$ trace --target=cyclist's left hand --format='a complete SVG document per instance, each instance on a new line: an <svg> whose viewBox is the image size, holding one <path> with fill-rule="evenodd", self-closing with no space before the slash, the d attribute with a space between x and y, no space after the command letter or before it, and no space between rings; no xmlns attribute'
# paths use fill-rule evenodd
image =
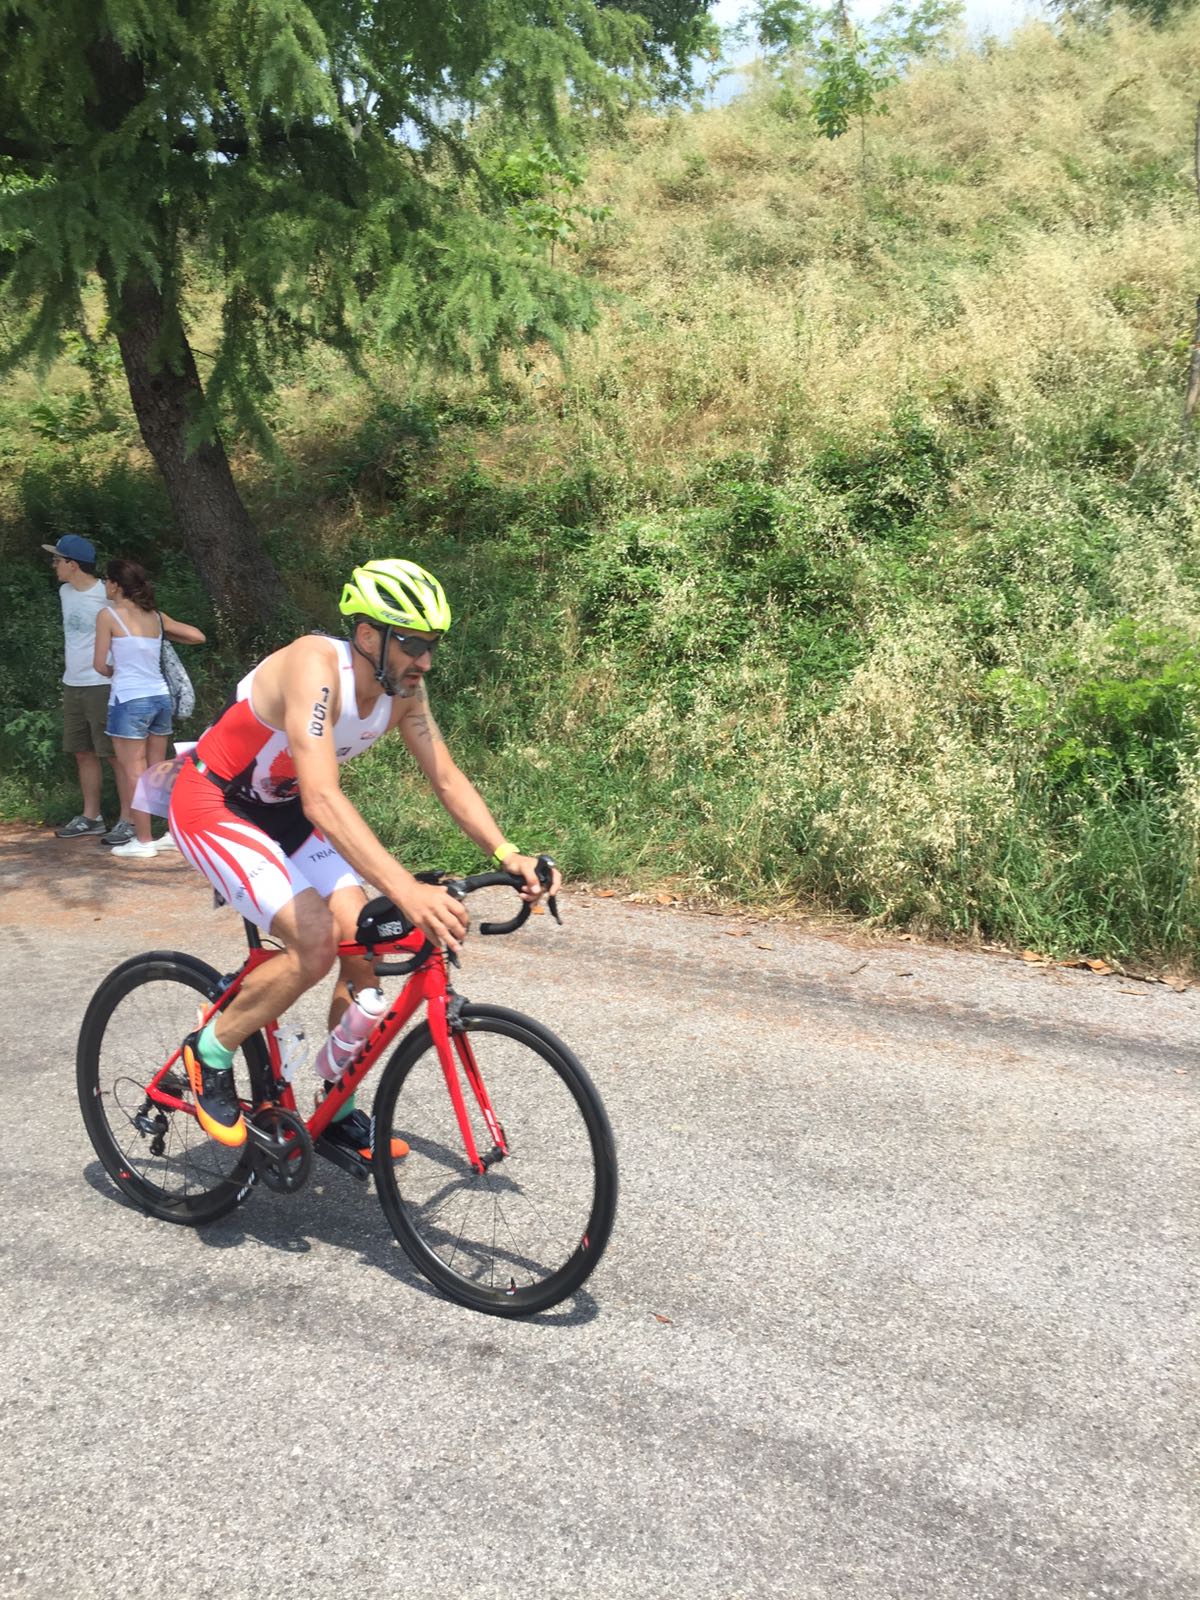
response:
<svg viewBox="0 0 1200 1600"><path fill-rule="evenodd" d="M521 899L532 902L542 898L545 894L556 895L561 887L561 875L556 867L553 871L551 884L548 890L544 889L538 880L536 872L537 857L519 854L515 852L504 860L503 867L506 871L524 876L526 886L520 891Z"/></svg>

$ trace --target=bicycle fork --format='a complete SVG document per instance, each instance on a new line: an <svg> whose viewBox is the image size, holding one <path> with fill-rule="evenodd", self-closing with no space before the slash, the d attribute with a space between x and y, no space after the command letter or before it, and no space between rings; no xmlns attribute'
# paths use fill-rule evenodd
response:
<svg viewBox="0 0 1200 1600"><path fill-rule="evenodd" d="M504 1132L492 1105L465 1028L460 1025L452 1030L445 999L440 996L429 1004L430 1027L468 1161L473 1171L481 1175L509 1155ZM467 1106L455 1060L456 1054L492 1141L492 1149L480 1156L471 1126ZM457 1010L457 997L450 1010Z"/></svg>

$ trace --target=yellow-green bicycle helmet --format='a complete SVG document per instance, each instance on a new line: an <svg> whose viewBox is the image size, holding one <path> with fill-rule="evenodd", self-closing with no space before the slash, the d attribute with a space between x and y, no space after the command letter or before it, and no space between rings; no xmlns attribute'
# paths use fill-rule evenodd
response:
<svg viewBox="0 0 1200 1600"><path fill-rule="evenodd" d="M404 559L385 559L372 561L354 569L350 580L344 587L338 608L345 616L363 616L390 628L409 628L441 634L450 627L451 612L441 585L430 573L415 563Z"/></svg>
<svg viewBox="0 0 1200 1600"><path fill-rule="evenodd" d="M390 640L396 630L414 629L422 633L442 634L450 627L451 612L441 585L430 573L415 563L401 559L384 559L369 562L353 571L350 581L344 586L339 605L342 614L354 618L365 618L377 625L379 632L378 659L373 659L352 639L352 648L371 662L376 680L388 695L405 692L386 669ZM430 641L429 651L436 647L436 641Z"/></svg>

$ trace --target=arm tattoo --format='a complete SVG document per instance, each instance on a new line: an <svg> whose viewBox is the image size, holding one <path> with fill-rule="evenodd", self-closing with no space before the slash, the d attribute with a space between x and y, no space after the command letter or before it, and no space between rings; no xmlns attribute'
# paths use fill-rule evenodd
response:
<svg viewBox="0 0 1200 1600"><path fill-rule="evenodd" d="M308 732L315 737L322 737L325 729L328 713L328 704L331 692L329 686L323 686L320 691L318 700L313 705Z"/></svg>
<svg viewBox="0 0 1200 1600"><path fill-rule="evenodd" d="M431 718L425 713L420 713L412 717L411 724L415 738L419 740L431 741L433 736Z"/></svg>

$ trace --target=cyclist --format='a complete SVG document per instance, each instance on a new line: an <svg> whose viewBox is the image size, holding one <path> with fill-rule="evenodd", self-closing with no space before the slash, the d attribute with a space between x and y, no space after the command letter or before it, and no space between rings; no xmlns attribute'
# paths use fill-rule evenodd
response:
<svg viewBox="0 0 1200 1600"><path fill-rule="evenodd" d="M349 640L309 633L263 659L240 681L232 701L204 734L173 786L169 826L183 854L236 910L284 946L284 953L250 973L229 1006L184 1042L183 1057L202 1129L229 1147L245 1143L246 1130L233 1081L233 1053L247 1037L284 1012L335 965L338 940L353 940L367 879L437 946L458 950L469 920L463 906L439 886L422 883L391 857L340 787L339 765L397 730L450 817L496 866L525 877L524 899L540 898L535 857L523 853L502 835L481 795L454 762L431 715L424 681L452 617L443 589L431 574L409 560L384 559L355 568L338 605L350 628ZM325 1136L361 1154L369 1147L370 1120L349 1100ZM374 982L369 961L342 961L328 1019L332 1028L349 1002L349 988Z"/></svg>

